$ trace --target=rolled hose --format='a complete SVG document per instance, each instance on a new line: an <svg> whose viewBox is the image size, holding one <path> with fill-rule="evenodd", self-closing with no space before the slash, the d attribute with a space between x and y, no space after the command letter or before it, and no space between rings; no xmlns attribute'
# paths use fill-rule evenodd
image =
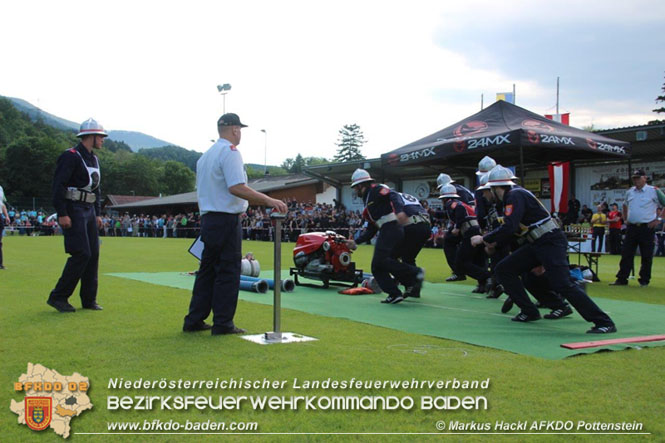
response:
<svg viewBox="0 0 665 443"><path fill-rule="evenodd" d="M240 289L246 291L254 292L263 294L268 292L269 286L266 280L256 279L256 281L252 281L242 280L240 282Z"/></svg>
<svg viewBox="0 0 665 443"><path fill-rule="evenodd" d="M240 275L241 283L244 281L249 282L264 281L268 284L268 289L274 289L274 279L260 279L257 277L253 277L244 275ZM281 280L281 290L285 292L293 292L295 288L294 281L290 279Z"/></svg>

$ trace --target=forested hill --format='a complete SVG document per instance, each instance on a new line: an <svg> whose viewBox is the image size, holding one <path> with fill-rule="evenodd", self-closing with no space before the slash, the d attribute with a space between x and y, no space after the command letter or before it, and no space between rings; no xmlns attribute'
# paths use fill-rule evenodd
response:
<svg viewBox="0 0 665 443"><path fill-rule="evenodd" d="M171 160L180 162L189 167L192 171L196 171L196 163L203 153L192 150L187 150L183 148L171 145L172 146L166 146L155 148L139 150L139 154L154 159L158 159L166 161Z"/></svg>
<svg viewBox="0 0 665 443"><path fill-rule="evenodd" d="M25 114L19 111L8 99L0 98L0 182L10 203L32 198L50 202L52 180L57 158L62 152L78 143L75 131L58 129L39 120L34 122ZM102 149L96 152L100 160L102 175L101 187L103 195L109 194L138 195L170 195L194 190L195 174L189 167L179 161L155 159L132 152L125 143L114 141L107 138Z"/></svg>
<svg viewBox="0 0 665 443"><path fill-rule="evenodd" d="M78 131L80 123L73 122L46 112L26 101L18 98L11 97L7 97L19 111L25 114L34 122L42 122L57 129L73 131ZM109 130L109 139L118 142L125 143L132 151L136 152L142 149L147 149L171 145L171 143L143 133L135 131L115 130Z"/></svg>

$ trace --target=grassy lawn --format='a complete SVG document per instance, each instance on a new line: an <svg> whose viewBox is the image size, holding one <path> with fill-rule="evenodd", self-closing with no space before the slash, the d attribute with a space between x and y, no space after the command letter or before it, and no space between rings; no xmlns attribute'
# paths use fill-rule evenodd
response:
<svg viewBox="0 0 665 443"><path fill-rule="evenodd" d="M665 402L665 348L602 353L559 360L541 359L353 322L287 310L282 313L282 329L316 337L318 341L297 344L260 346L233 336L212 337L207 333L183 334L181 329L191 292L107 276L111 272L192 271L198 262L186 252L191 239L104 238L101 248L99 302L105 309L100 312L78 310L75 314L59 314L45 303L66 259L61 237L7 237L3 240L6 270L0 272L1 375L5 389L0 391L2 441L53 441L59 438L50 430L38 433L16 424L16 415L9 410L10 399L22 400L23 394L13 392L13 383L24 373L28 362L38 363L66 375L78 372L91 380L90 398L95 407L72 420L72 441L176 441L219 440L220 435L80 435L108 432L106 423L148 420L258 422L258 433L324 433L307 436L278 435L258 436L226 435L230 439L294 440L414 440L412 435L324 435L334 433L437 433L436 421L487 423L533 421L641 422L650 436L528 435L446 435L453 441L548 441L558 439L586 441L599 438L603 441L665 440L665 424L662 419ZM239 410L142 410L108 410L107 396L251 396L410 396L417 402L411 410L304 410L253 410L248 402ZM643 289L632 279L629 287L608 287L618 268L618 257L601 257L599 276L603 282L590 285L589 295L663 305L665 298L665 258L654 258L652 285ZM490 380L489 389L403 389L297 390L292 379L307 380ZM110 389L110 378L157 380L287 380L285 389ZM486 396L488 410L421 410L419 402L422 396L468 396ZM272 307L240 301L235 323L257 334L272 328ZM423 250L418 262L427 269L427 281L442 282L450 274L441 250ZM244 241L243 252L253 252L264 269L272 269L272 244ZM354 255L354 262L368 270L372 249L364 245ZM283 244L283 267L291 266L291 243ZM417 440L441 439L441 435L418 435ZM80 305L77 291L70 300L77 309Z"/></svg>

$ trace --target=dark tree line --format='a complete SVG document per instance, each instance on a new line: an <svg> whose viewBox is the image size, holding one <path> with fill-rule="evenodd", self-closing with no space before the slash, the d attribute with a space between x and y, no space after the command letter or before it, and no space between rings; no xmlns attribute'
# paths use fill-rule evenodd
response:
<svg viewBox="0 0 665 443"><path fill-rule="evenodd" d="M75 146L78 142L75 132L60 130L47 125L42 122L32 122L29 117L17 110L9 100L0 97L0 182L9 201L31 197L50 200L52 178L58 156L65 150ZM96 152L100 160L102 175L102 194L168 195L193 191L195 184L195 173L187 165L175 160L152 159L145 155L133 153L125 143L106 139L102 150Z"/></svg>

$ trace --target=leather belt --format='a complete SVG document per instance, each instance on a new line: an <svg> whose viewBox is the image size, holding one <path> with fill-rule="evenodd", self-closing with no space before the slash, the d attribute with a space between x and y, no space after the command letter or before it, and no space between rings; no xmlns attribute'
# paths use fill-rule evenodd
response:
<svg viewBox="0 0 665 443"><path fill-rule="evenodd" d="M460 230L463 236L469 229L470 229L475 226L479 226L479 224L477 220L470 220L461 224L460 229Z"/></svg>
<svg viewBox="0 0 665 443"><path fill-rule="evenodd" d="M381 217L375 222L378 227L380 228L385 224L389 222L396 221L397 219L396 214L393 212L390 213L385 215Z"/></svg>
<svg viewBox="0 0 665 443"><path fill-rule="evenodd" d="M409 216L407 221L405 225L406 226L413 224L424 223L430 223L429 217L427 215L421 214L414 214L416 215Z"/></svg>
<svg viewBox="0 0 665 443"><path fill-rule="evenodd" d="M526 239L531 243L533 243L544 235L555 230L559 228L558 224L552 219L550 219L536 227L529 230L526 234Z"/></svg>
<svg viewBox="0 0 665 443"><path fill-rule="evenodd" d="M69 188L65 193L65 199L73 201L89 203L95 203L96 199L96 194L82 190Z"/></svg>

